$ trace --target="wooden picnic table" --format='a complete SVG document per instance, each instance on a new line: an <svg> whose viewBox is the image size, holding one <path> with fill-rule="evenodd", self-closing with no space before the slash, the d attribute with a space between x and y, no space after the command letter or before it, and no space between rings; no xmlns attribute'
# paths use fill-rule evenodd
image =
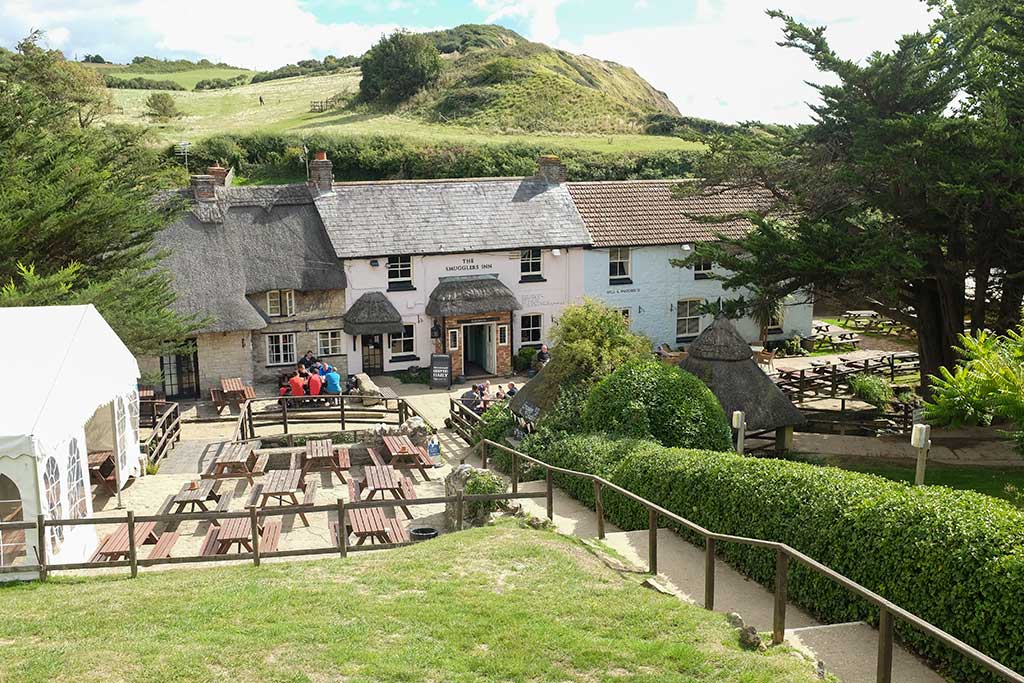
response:
<svg viewBox="0 0 1024 683"><path fill-rule="evenodd" d="M178 493L173 497L173 503L176 507L171 514L180 514L186 512L185 507L189 508L188 512L200 511L205 512L209 511L206 505L206 501L218 501L220 497L215 490L216 481L212 479L203 479L198 482L186 482ZM196 488L192 488L192 483L196 483Z"/></svg>
<svg viewBox="0 0 1024 683"><path fill-rule="evenodd" d="M254 453L259 443L249 442L229 444L225 449L211 464L202 477L217 479L226 478L246 478L250 484L254 484L253 475L262 473L262 467L257 466L259 462Z"/></svg>
<svg viewBox="0 0 1024 683"><path fill-rule="evenodd" d="M302 481L302 471L295 469L286 470L271 470L264 478L259 488L259 508L269 507L271 500L276 500L279 505L300 505L297 494L303 490ZM305 525L309 527L309 522L304 513L298 512L299 516Z"/></svg>
<svg viewBox="0 0 1024 683"><path fill-rule="evenodd" d="M372 500L377 493L381 494L381 500L385 497L384 493L390 493L396 501L405 499L406 495L402 485L403 478L400 472L389 466L366 466L364 470L364 479L362 487L365 492L364 500ZM400 506L407 518L413 518L407 506Z"/></svg>
<svg viewBox="0 0 1024 683"><path fill-rule="evenodd" d="M335 472L342 483L347 483L343 471L350 469L351 464L349 449L344 447L335 448L330 439L310 439L305 446L305 457L301 472L302 481L305 481L305 477L309 472L322 471Z"/></svg>
<svg viewBox="0 0 1024 683"><path fill-rule="evenodd" d="M112 450L89 452L87 459L90 483L106 489L110 495L116 494L117 488L116 459Z"/></svg>
<svg viewBox="0 0 1024 683"><path fill-rule="evenodd" d="M130 552L130 542L127 524L121 524L110 534L103 539L93 557L93 561L115 561L127 557ZM135 545L156 544L158 539L155 533L156 522L143 522L135 525Z"/></svg>
<svg viewBox="0 0 1024 683"><path fill-rule="evenodd" d="M427 465L433 468L433 462L425 453L415 446L409 437L403 436L387 436L383 438L384 445L391 457L388 464L395 468L405 465L418 469L425 480L431 480L425 469Z"/></svg>
<svg viewBox="0 0 1024 683"><path fill-rule="evenodd" d="M216 554L227 554L233 545L239 545L238 552L242 551L253 552L251 523L249 518L239 517L222 521L217 538L217 545Z"/></svg>
<svg viewBox="0 0 1024 683"><path fill-rule="evenodd" d="M367 541L385 543L391 542L388 531L393 520L386 516L382 508L358 508L346 510L346 526L345 533L356 538L356 545L362 545ZM333 521L330 527L336 545L338 541L339 525L337 521Z"/></svg>

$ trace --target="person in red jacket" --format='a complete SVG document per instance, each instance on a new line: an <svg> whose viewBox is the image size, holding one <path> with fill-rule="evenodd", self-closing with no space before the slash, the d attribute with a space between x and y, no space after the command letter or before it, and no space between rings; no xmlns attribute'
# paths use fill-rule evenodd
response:
<svg viewBox="0 0 1024 683"><path fill-rule="evenodd" d="M314 396L320 395L323 382L323 380L317 372L311 372L308 381L307 386L309 395Z"/></svg>
<svg viewBox="0 0 1024 683"><path fill-rule="evenodd" d="M305 381L300 375L298 371L295 371L289 380L290 392L292 396L301 396L305 394Z"/></svg>

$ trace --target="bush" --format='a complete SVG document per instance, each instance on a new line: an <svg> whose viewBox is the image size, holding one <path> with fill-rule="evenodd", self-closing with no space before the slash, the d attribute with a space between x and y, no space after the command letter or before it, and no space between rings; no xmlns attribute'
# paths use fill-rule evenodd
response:
<svg viewBox="0 0 1024 683"><path fill-rule="evenodd" d="M110 75L106 75L104 80L107 88L125 89L161 90L182 91L186 90L183 86L173 81L167 80L155 80L142 77L136 77L128 79L121 79Z"/></svg>
<svg viewBox="0 0 1024 683"><path fill-rule="evenodd" d="M530 369L538 352L536 348L528 347L522 347L512 359L513 368L516 373L523 373Z"/></svg>
<svg viewBox="0 0 1024 683"><path fill-rule="evenodd" d="M505 493L508 489L508 483L501 475L485 470L476 470L467 477L463 491L467 495L481 495ZM479 519L497 510L502 503L498 501L485 501L483 502L471 502L466 504L466 518L470 520Z"/></svg>
<svg viewBox="0 0 1024 683"><path fill-rule="evenodd" d="M490 440L503 445L508 445L507 438L514 428L514 420L506 404L499 403L491 405L482 415L478 427L479 438Z"/></svg>
<svg viewBox="0 0 1024 683"><path fill-rule="evenodd" d="M199 91L205 90L226 89L246 84L248 77L244 74L240 74L230 79L218 78L199 80L193 89Z"/></svg>
<svg viewBox="0 0 1024 683"><path fill-rule="evenodd" d="M890 405L895 399L894 389L884 377L873 375L862 374L852 376L849 381L852 392L855 397L882 410Z"/></svg>
<svg viewBox="0 0 1024 683"><path fill-rule="evenodd" d="M161 92L152 94L146 99L145 103L147 115L158 120L167 120L181 116L183 114L178 109L174 99L170 94Z"/></svg>
<svg viewBox="0 0 1024 683"><path fill-rule="evenodd" d="M435 83L440 76L442 65L440 54L432 41L421 34L399 31L384 37L365 54L361 60L362 74L360 93L364 100L394 104L404 101L420 90Z"/></svg>
<svg viewBox="0 0 1024 683"><path fill-rule="evenodd" d="M592 437L572 437L550 445L542 459L563 466L573 462L582 469L593 468L612 482L716 532L769 539L786 543L916 614L1015 669L1024 668L1024 638L1018 626L1024 621L1024 604L1018 598L1024 579L1024 513L1006 502L977 493L929 486L912 487L871 475L789 461L748 458L733 454L663 448L651 442L605 441ZM791 561L789 588L791 599L826 621L877 620L877 610L834 584ZM940 663L954 680L993 681L956 654L914 629L896 625L902 639L927 658ZM774 580L775 557L767 550L719 542L718 554L745 574L769 587ZM647 528L647 511L620 496L609 494L604 502L607 519L625 529ZM590 501L586 487L578 491L581 500Z"/></svg>
<svg viewBox="0 0 1024 683"><path fill-rule="evenodd" d="M253 75L251 82L255 83L306 75L326 75L342 70L359 66L360 58L353 56L345 56L340 58L328 54L321 62L314 59L300 61L296 64L289 64L269 72L259 72Z"/></svg>
<svg viewBox="0 0 1024 683"><path fill-rule="evenodd" d="M411 367L394 374L400 382L404 384L429 384L430 378L430 367Z"/></svg>
<svg viewBox="0 0 1024 683"><path fill-rule="evenodd" d="M612 433L639 438L653 438L664 445L724 451L731 449L731 432L723 410L717 399L700 379L675 366L668 365L652 358L638 358L625 363L596 385L590 393L583 408L582 424L587 431Z"/></svg>

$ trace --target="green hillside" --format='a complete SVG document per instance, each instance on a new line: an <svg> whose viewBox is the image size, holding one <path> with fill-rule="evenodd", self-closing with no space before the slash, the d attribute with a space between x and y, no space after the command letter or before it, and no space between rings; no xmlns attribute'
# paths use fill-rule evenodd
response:
<svg viewBox="0 0 1024 683"><path fill-rule="evenodd" d="M618 575L575 543L550 533L495 527L464 531L406 548L310 562L144 572L132 581L121 576L54 579L49 582L0 587L0 642L3 646L0 680L21 683L219 681L293 683L340 681L448 681L464 683L495 681L567 682L604 681L719 683L810 683L816 679L811 663L782 646L763 653L742 651L724 616L641 587L637 577Z"/></svg>

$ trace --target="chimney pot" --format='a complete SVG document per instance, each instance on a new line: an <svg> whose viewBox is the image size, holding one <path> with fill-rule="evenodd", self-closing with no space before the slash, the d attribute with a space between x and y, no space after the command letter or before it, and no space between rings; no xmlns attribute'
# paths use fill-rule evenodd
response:
<svg viewBox="0 0 1024 683"><path fill-rule="evenodd" d="M315 152L315 160L320 160L318 161L327 160L327 156L326 151L321 150Z"/></svg>
<svg viewBox="0 0 1024 683"><path fill-rule="evenodd" d="M192 175L190 178L190 183L193 191L194 197L197 201L212 201L216 199L216 180L214 176L206 174L207 175Z"/></svg>
<svg viewBox="0 0 1024 683"><path fill-rule="evenodd" d="M559 184L566 181L566 175L564 166L558 156L554 155L542 155L538 157L538 178L542 179L550 184Z"/></svg>
<svg viewBox="0 0 1024 683"><path fill-rule="evenodd" d="M309 185L316 193L321 194L333 192L333 164L327 157L326 152L322 151L317 151L314 158L309 164L309 177L308 181Z"/></svg>

